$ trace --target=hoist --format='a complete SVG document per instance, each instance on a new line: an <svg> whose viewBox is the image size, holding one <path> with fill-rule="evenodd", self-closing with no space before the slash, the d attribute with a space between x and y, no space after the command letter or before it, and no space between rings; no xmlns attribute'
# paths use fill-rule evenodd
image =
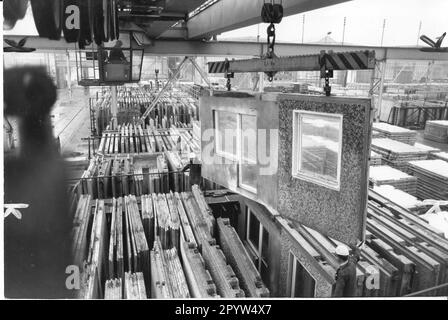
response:
<svg viewBox="0 0 448 320"><path fill-rule="evenodd" d="M264 2L261 13L262 22L269 23L267 30L267 52L259 58L239 60L227 60L208 63L208 73L224 73L227 79L227 91L231 89L230 79L234 77L234 73L257 72L264 72L267 76L269 81L273 81L274 76L277 72L284 71L320 71L320 78L323 78L325 82L323 89L327 97L330 96L331 92L330 80L333 76L333 70L363 70L375 68L375 51L363 51L345 52L321 51L319 54L298 56L278 57L275 53L275 24L281 22L283 15L283 11L282 2L277 3L273 0Z"/></svg>

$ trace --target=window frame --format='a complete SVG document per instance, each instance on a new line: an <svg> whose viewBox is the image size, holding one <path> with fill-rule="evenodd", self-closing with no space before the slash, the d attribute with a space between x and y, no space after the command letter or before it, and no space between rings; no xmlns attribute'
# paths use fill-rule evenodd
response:
<svg viewBox="0 0 448 320"><path fill-rule="evenodd" d="M269 231L265 228L263 226L259 219L258 220L254 213L255 212L248 207L246 209L246 240L253 254L258 260L258 264L254 263L259 273L261 274L261 268L264 263L265 268L269 270L269 263L263 259L263 241L264 229L268 235L269 240ZM259 225L258 248L255 247L250 238L250 222L251 214L258 221ZM269 250L269 244L268 247Z"/></svg>
<svg viewBox="0 0 448 320"><path fill-rule="evenodd" d="M239 137L238 128L241 126L239 114L227 111L219 110L215 109L214 111L213 109L213 116L215 135L215 151L216 155L220 156L227 159L234 161L238 161L239 159L239 141L238 143ZM219 116L218 116L220 112L224 112L229 113L235 116L237 121L236 124L236 129L237 133L236 140L236 154L234 154L224 151L225 148L219 148L219 146L221 147L222 138L219 133Z"/></svg>
<svg viewBox="0 0 448 320"><path fill-rule="evenodd" d="M244 144L242 140L244 136L242 133L243 130L242 125L242 116L251 116L257 119L257 115L233 112L215 109L213 111L213 117L215 136L215 153L216 155L235 162L237 163L237 186L241 188L254 194L257 194L257 188L243 183L243 173L242 166L245 160L249 164L257 165L257 160L254 161L250 159L243 159L243 151L242 149ZM236 118L237 122L236 137L236 155L225 151L219 148L222 138L219 133L219 120L218 122L220 112L224 112L233 114ZM257 128L255 128L256 140L256 157L258 154L258 145Z"/></svg>
<svg viewBox="0 0 448 320"><path fill-rule="evenodd" d="M287 296L291 298L301 298L299 297L295 297L295 293L297 278L297 264L300 264L300 262L296 255L294 254L292 250L289 250L288 261L287 285ZM310 276L315 282L314 283L314 297L316 296L317 288L317 282L315 278L304 268L303 268Z"/></svg>
<svg viewBox="0 0 448 320"><path fill-rule="evenodd" d="M257 188L243 183L243 175L242 177L243 172L242 167L245 162L244 161L252 165L257 165L257 158L255 161L248 158L244 160L242 147L244 147L243 138L244 138L242 124L242 117L244 116L255 117L256 121L258 116L249 114L238 114L239 122L238 138L239 144L237 148L238 154L238 185L239 187L248 191L252 193L257 194ZM256 158L258 154L258 145L257 128L255 128L255 135L256 143L255 141L256 149Z"/></svg>
<svg viewBox="0 0 448 320"><path fill-rule="evenodd" d="M293 131L292 166L292 174L293 178L304 180L333 190L340 191L341 183L341 178L340 180L342 165L341 167L343 136L343 115L339 114L319 112L300 110L293 110ZM319 175L313 174L309 172L301 170L300 166L301 162L302 140L302 129L301 120L308 115L326 118L333 118L339 120L339 134L337 168L337 176L335 180L326 179Z"/></svg>

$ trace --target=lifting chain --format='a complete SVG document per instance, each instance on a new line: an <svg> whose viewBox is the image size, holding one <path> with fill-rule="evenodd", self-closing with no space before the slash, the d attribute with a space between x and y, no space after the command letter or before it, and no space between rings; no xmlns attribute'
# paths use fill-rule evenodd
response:
<svg viewBox="0 0 448 320"><path fill-rule="evenodd" d="M266 0L263 5L261 15L262 21L269 24L267 31L267 52L265 56L266 59L271 59L275 57L275 53L274 52L276 35L275 30L275 24L280 23L283 17L283 10L282 1L276 5L274 0L271 0L269 4ZM266 72L269 81L272 82L274 76L277 72Z"/></svg>
<svg viewBox="0 0 448 320"><path fill-rule="evenodd" d="M266 57L269 58L273 58L274 56L274 49L276 36L275 31L275 27L274 23L272 23L268 26L267 31L267 41L268 51Z"/></svg>
<svg viewBox="0 0 448 320"><path fill-rule="evenodd" d="M334 77L333 76L333 70L327 68L326 62L328 54L323 51L321 51L320 60L319 58L320 62L321 71L320 78L323 78L325 83L323 89L326 96L330 96L331 94L331 88L329 79Z"/></svg>
<svg viewBox="0 0 448 320"><path fill-rule="evenodd" d="M231 83L229 74L227 74L227 81L226 83L227 91L231 91Z"/></svg>
<svg viewBox="0 0 448 320"><path fill-rule="evenodd" d="M225 75L227 79L226 85L227 91L231 91L231 78L234 78L234 73L232 72L228 72L229 66L229 62L227 58L225 61Z"/></svg>

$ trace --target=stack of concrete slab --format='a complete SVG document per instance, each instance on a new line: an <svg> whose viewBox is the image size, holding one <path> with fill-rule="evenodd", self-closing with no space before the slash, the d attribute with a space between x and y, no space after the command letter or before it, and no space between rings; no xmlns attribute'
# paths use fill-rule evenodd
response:
<svg viewBox="0 0 448 320"><path fill-rule="evenodd" d="M162 97L154 107L146 119L146 123L154 128L168 128L172 126L191 126L191 120L195 118L197 114L197 100L187 97L182 91L170 91L170 97ZM156 96L153 92L147 91L141 88L121 86L117 91L117 122L119 125L125 123L134 122L138 120L145 109L149 107ZM97 133L101 135L103 130L107 127L112 118L111 109L111 92L108 90L102 90L102 92L98 92L97 96L91 99L92 110L95 112L95 125Z"/></svg>
<svg viewBox="0 0 448 320"><path fill-rule="evenodd" d="M433 153L431 156L432 159L440 159L448 162L448 152L435 152L437 153Z"/></svg>
<svg viewBox="0 0 448 320"><path fill-rule="evenodd" d="M150 252L143 226L140 214L141 209L138 205L137 200L135 196L126 196L124 199L124 205L125 233L124 233L126 248L125 252L127 253L125 264L125 269L134 273L137 272L143 272L146 281L148 282L150 273L149 258Z"/></svg>
<svg viewBox="0 0 448 320"><path fill-rule="evenodd" d="M373 166L377 166L382 164L382 159L381 155L373 151L371 151L370 156L370 165Z"/></svg>
<svg viewBox="0 0 448 320"><path fill-rule="evenodd" d="M125 272L124 291L124 299L134 300L138 300L147 299L147 292L144 281L143 277L143 273L140 272L134 273Z"/></svg>
<svg viewBox="0 0 448 320"><path fill-rule="evenodd" d="M71 235L72 243L71 253L74 264L81 268L84 260L86 260L87 256L88 248L87 235L88 231L88 227L91 215L91 207L90 203L91 197L88 195L81 195L79 199L78 203L73 220L73 226Z"/></svg>
<svg viewBox="0 0 448 320"><path fill-rule="evenodd" d="M417 132L415 131L404 128L386 123L374 122L372 128L372 133L375 134L375 138L387 138L405 143L413 146L417 139Z"/></svg>
<svg viewBox="0 0 448 320"><path fill-rule="evenodd" d="M418 214L422 214L426 212L430 209L431 205L426 204L414 196L408 193L394 187L390 185L382 185L380 186L374 186L373 190L385 198L386 198L404 208L414 213Z"/></svg>
<svg viewBox="0 0 448 320"><path fill-rule="evenodd" d="M412 195L416 195L417 191L417 178L399 170L385 165L380 166L371 166L369 172L369 178L372 184L376 186L386 185L390 185L396 188L408 193Z"/></svg>
<svg viewBox="0 0 448 320"><path fill-rule="evenodd" d="M118 300L122 299L123 295L122 279L111 279L111 280L107 280L105 286L105 299L108 300Z"/></svg>
<svg viewBox="0 0 448 320"><path fill-rule="evenodd" d="M370 189L367 213L366 243L359 252L360 259L357 265L356 290L355 296L364 297L391 297L402 296L442 284L448 280L448 241L443 236L443 232L432 227L428 222ZM289 233L294 234L295 239L301 245L294 247L294 255L301 246L300 255L305 256L304 249L311 258L317 260L306 264L308 272L316 272L317 262L326 262L320 267L319 276L314 276L317 285L317 280L321 283L323 289L325 283L329 284L329 290L325 293L331 295L331 281L324 278L334 279L334 275L339 265L334 254L336 246L342 243L296 222L282 223L284 219L279 217L278 221ZM448 288L441 288L422 294L428 296L443 296L448 294ZM301 287L305 286L306 272L298 271L301 281ZM316 291L312 286L311 297ZM377 278L373 286L372 276Z"/></svg>
<svg viewBox="0 0 448 320"><path fill-rule="evenodd" d="M424 137L426 139L434 141L441 143L448 143L448 120L433 120L431 121L427 121L425 126Z"/></svg>
<svg viewBox="0 0 448 320"><path fill-rule="evenodd" d="M103 132L99 144L97 152L102 155L137 154L150 154L158 152L171 151L179 151L183 153L200 153L200 142L193 134L191 128L179 128L175 127L168 129L147 129L139 124L127 124L119 125L117 129L113 129L109 126Z"/></svg>
<svg viewBox="0 0 448 320"><path fill-rule="evenodd" d="M140 159L136 157L118 157L110 158L96 157L91 160L88 168L83 173L79 187L79 194L89 194L93 198L105 199L113 197L121 197L127 195L134 195L138 196L149 193L169 192L171 187L169 179L170 175L178 175L183 173L177 172L169 172L165 155L162 154L155 157L147 159ZM190 188L188 179L182 178L183 183L186 179L188 183L178 184L175 186L180 190L185 190L185 187Z"/></svg>
<svg viewBox="0 0 448 320"><path fill-rule="evenodd" d="M108 264L108 271L109 279L119 278L123 279L125 271L125 262L126 258L125 255L127 248L125 250L125 243L123 235L125 232L126 221L123 221L123 215L124 207L123 198L119 198L117 199L113 199L112 203L111 214L110 239L109 241Z"/></svg>
<svg viewBox="0 0 448 320"><path fill-rule="evenodd" d="M411 145L394 140L389 139L386 138L374 139L372 141L371 150L381 155L383 160L383 164L385 164L406 172L407 171L408 163L409 161L420 160L426 160L429 154L428 151L419 148Z"/></svg>
<svg viewBox="0 0 448 320"><path fill-rule="evenodd" d="M180 222L179 218L177 204L175 206L172 198L172 194L152 194L156 218L156 232L158 236L161 247L164 250L170 249L174 247L179 249L180 243Z"/></svg>
<svg viewBox="0 0 448 320"><path fill-rule="evenodd" d="M186 240L188 239L183 239L181 242L181 246L182 260L187 282L190 289L191 296L194 298L218 298L217 290L214 281L206 267L204 259L195 244Z"/></svg>
<svg viewBox="0 0 448 320"><path fill-rule="evenodd" d="M390 270L388 274L392 276L389 288L394 288L395 295L402 295L430 288L448 282L448 241L444 237L442 232L429 225L427 221L399 206L388 199L371 190L369 196L367 227L368 236L367 244L384 263L375 265L380 267L380 279L387 264ZM447 287L431 291L423 294L429 296L438 296L448 294ZM392 272L391 265L397 270Z"/></svg>
<svg viewBox="0 0 448 320"><path fill-rule="evenodd" d="M418 197L424 199L431 199L448 200L448 162L438 159L434 160L410 161L409 166L411 173L418 178Z"/></svg>
<svg viewBox="0 0 448 320"><path fill-rule="evenodd" d="M107 224L107 220L104 200L95 200L94 213L90 232L90 243L88 248L88 252L86 260L86 264L83 270L83 274L81 284L81 289L79 292L79 297L85 299L96 299L104 297L104 285L107 278L107 243L108 239Z"/></svg>
<svg viewBox="0 0 448 320"><path fill-rule="evenodd" d="M151 290L153 298L164 299L171 298L182 299L189 298L190 294L184 272L181 265L177 251L175 247L167 250L163 250L160 243L159 238L156 238L151 253Z"/></svg>
<svg viewBox="0 0 448 320"><path fill-rule="evenodd" d="M170 182L170 186L172 186L172 190L177 191L175 192L189 191L190 184L189 179L190 178L189 174L182 171L189 162L189 159L186 157L182 157L178 152L167 151L165 153L168 165L168 169L171 173L169 175Z"/></svg>
<svg viewBox="0 0 448 320"><path fill-rule="evenodd" d="M240 280L240 284L245 293L246 297L269 297L269 291L263 283L259 273L248 254L235 229L230 224L229 219L217 218L217 225L221 247L231 266Z"/></svg>
<svg viewBox="0 0 448 320"><path fill-rule="evenodd" d="M266 296L266 290L251 260L241 260L242 244L238 238L227 238L226 234L234 236L229 225L221 237L226 240L226 255L235 257L239 270L245 268L251 272L238 278L214 237L216 223L211 211L198 187L194 185L193 192L186 193L154 194L137 197L132 195L110 199L92 200L88 194L81 196L73 216L72 247L73 259L82 269L81 290L78 297L86 299L100 298L117 299L123 298L138 299L146 296L156 298L189 298L242 297L246 295L239 286L239 282L249 283L246 277L253 276L255 295ZM147 291L143 295L142 287Z"/></svg>
<svg viewBox="0 0 448 320"><path fill-rule="evenodd" d="M240 287L239 280L232 268L228 263L226 258L220 247L216 245L216 240L214 237L214 225L213 220L208 210L204 210L203 206L198 204L193 193L182 193L181 196L196 242L204 260L205 266L210 273L216 285L217 292L221 297L228 298L245 297L244 291Z"/></svg>
<svg viewBox="0 0 448 320"><path fill-rule="evenodd" d="M415 143L414 146L418 148L428 152L429 153L429 157L431 157L432 154L437 153L441 151L439 148L437 148L420 143Z"/></svg>

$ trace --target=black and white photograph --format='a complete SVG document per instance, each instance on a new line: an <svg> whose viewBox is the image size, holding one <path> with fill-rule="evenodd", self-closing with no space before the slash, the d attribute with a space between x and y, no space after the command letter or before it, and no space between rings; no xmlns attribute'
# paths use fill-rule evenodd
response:
<svg viewBox="0 0 448 320"><path fill-rule="evenodd" d="M448 36L448 0L3 0L0 5L3 22L2 81L3 124L1 189L4 219L0 219L0 300L143 300L165 319L272 317L297 309L300 302L362 300L448 300Z"/></svg>

